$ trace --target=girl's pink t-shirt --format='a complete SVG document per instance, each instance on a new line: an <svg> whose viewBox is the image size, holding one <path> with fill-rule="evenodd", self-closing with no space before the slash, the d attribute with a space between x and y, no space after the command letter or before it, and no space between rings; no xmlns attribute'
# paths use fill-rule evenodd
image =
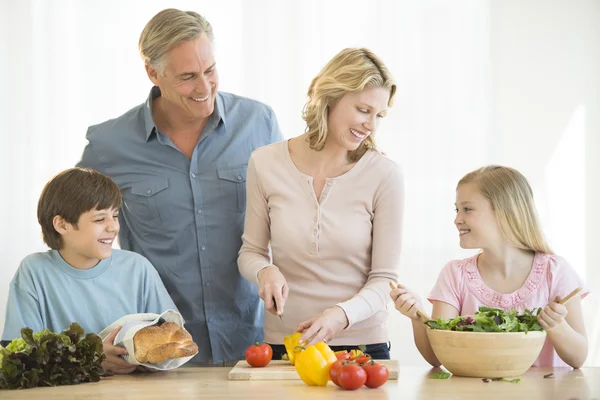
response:
<svg viewBox="0 0 600 400"><path fill-rule="evenodd" d="M458 309L460 315L474 315L480 306L500 308L506 311L515 309L521 312L525 309L532 309L543 308L557 296L563 298L576 288L580 287L584 289L579 293L582 299L589 294L580 277L564 258L556 255L536 252L531 271L522 287L510 294L501 294L488 287L484 282L477 267L478 254L466 259L450 261L442 270L434 287L428 297L429 302L441 301L451 305ZM557 354L548 337L540 354L533 366L568 366Z"/></svg>

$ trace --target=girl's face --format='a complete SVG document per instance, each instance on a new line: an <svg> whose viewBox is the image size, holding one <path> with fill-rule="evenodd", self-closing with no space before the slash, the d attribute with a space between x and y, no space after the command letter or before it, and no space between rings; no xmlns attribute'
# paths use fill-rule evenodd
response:
<svg viewBox="0 0 600 400"><path fill-rule="evenodd" d="M459 186L456 192L456 217L454 222L459 232L460 247L466 249L481 249L497 247L503 243L503 236L497 223L495 214L490 200L484 197L476 185L467 183Z"/></svg>

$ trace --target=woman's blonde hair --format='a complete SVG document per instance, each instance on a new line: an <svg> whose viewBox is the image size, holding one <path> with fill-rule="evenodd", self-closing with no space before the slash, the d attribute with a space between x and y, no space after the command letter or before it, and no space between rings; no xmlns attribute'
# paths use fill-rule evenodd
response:
<svg viewBox="0 0 600 400"><path fill-rule="evenodd" d="M504 238L517 248L537 252L552 253L544 238L541 230L533 197L533 192L526 178L519 172L513 168L492 165L480 168L465 175L458 183L457 187L467 183L476 185L480 191L491 203L501 232Z"/></svg>
<svg viewBox="0 0 600 400"><path fill-rule="evenodd" d="M390 94L387 106L392 106L392 101L396 91L396 85L389 71L382 61L368 49L362 48L347 48L335 55L312 81L308 91L308 100L303 111L303 118L307 124L306 131L310 148L319 151L323 149L328 133L328 118L331 105L348 93L356 93L362 91L366 88L381 87L389 89ZM364 141L364 146L360 146L355 150L347 153L349 160L354 162L360 159L368 149L376 147L375 140L372 132Z"/></svg>
<svg viewBox="0 0 600 400"><path fill-rule="evenodd" d="M192 40L205 33L210 41L214 44L214 37L212 27L206 19L197 13L192 11L183 11L176 9L170 8L159 12L145 26L140 36L138 45L141 56L145 63L155 69L162 75L166 67L166 63L164 57L168 51L185 41Z"/></svg>

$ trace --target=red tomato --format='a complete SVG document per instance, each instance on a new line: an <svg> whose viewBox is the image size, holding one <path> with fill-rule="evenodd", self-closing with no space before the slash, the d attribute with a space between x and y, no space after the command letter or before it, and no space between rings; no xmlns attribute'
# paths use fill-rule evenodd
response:
<svg viewBox="0 0 600 400"><path fill-rule="evenodd" d="M333 383L338 386L340 386L339 382L338 381L338 373L343 364L344 360L340 359L332 364L330 367L330 373L329 371L330 378Z"/></svg>
<svg viewBox="0 0 600 400"><path fill-rule="evenodd" d="M248 347L245 353L245 358L249 365L253 367L263 367L269 364L272 358L272 349L270 345L265 343L261 344L257 343Z"/></svg>
<svg viewBox="0 0 600 400"><path fill-rule="evenodd" d="M367 375L367 379L365 385L370 388L376 388L381 386L387 382L389 376L389 372L388 368L384 365L375 363L376 362L372 361L364 364L362 366Z"/></svg>
<svg viewBox="0 0 600 400"><path fill-rule="evenodd" d="M362 364L371 361L371 357L367 355L362 355L352 360L358 364Z"/></svg>
<svg viewBox="0 0 600 400"><path fill-rule="evenodd" d="M354 390L359 388L363 386L367 379L367 375L365 371L361 367L356 364L347 363L342 366L339 370L337 374L338 383L341 388L348 390Z"/></svg>
<svg viewBox="0 0 600 400"><path fill-rule="evenodd" d="M336 358L339 360L346 360L350 359L351 355L349 352L345 351L338 351L340 352L335 352Z"/></svg>

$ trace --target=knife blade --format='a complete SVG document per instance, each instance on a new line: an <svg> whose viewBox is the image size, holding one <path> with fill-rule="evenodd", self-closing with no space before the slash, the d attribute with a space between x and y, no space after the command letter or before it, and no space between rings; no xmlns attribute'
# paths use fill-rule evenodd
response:
<svg viewBox="0 0 600 400"><path fill-rule="evenodd" d="M278 315L278 316L282 324L284 329L284 333L287 334L287 331L285 323L283 319L283 313L279 314ZM276 301L274 297L273 298L273 302L275 306L276 311L279 312L279 308Z"/></svg>

